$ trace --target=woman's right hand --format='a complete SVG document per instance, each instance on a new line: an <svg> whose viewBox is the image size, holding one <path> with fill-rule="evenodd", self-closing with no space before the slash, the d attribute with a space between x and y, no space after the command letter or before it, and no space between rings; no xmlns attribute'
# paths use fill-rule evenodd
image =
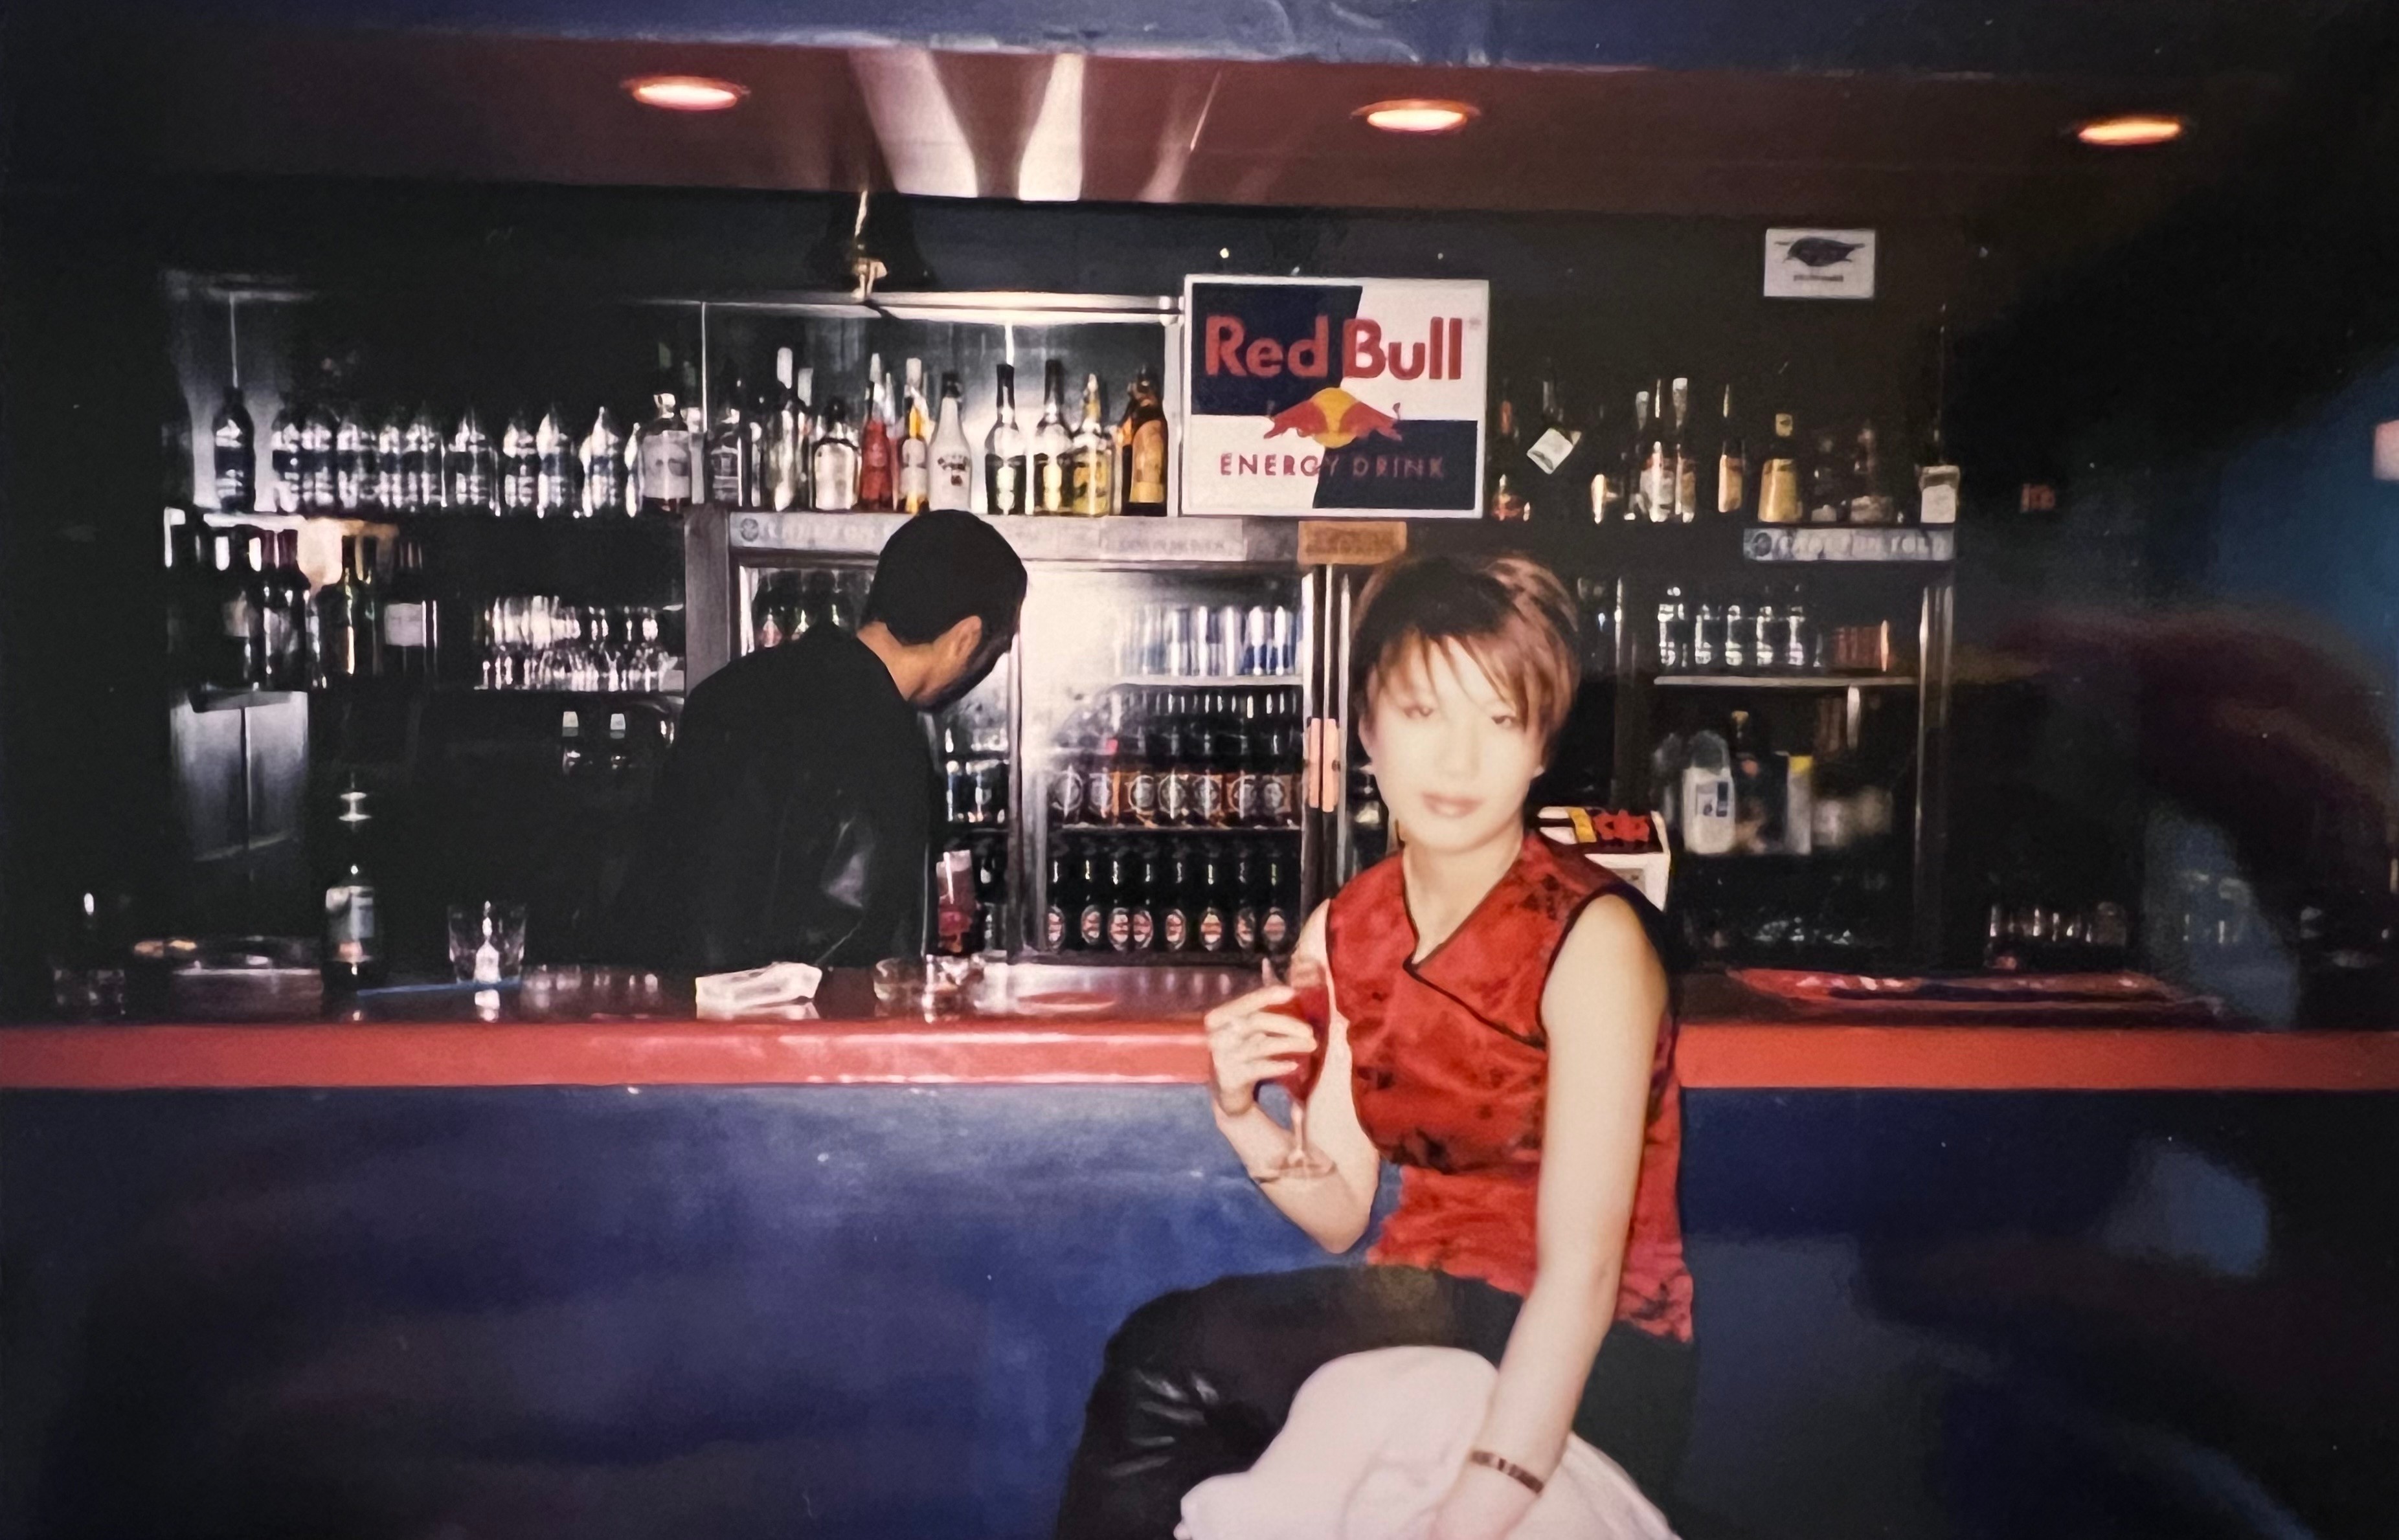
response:
<svg viewBox="0 0 2399 1540"><path fill-rule="evenodd" d="M1307 1021L1281 1008L1297 996L1290 985L1273 984L1251 992L1212 1009L1204 1018L1211 1057L1211 1091L1217 1110L1227 1117L1243 1116L1256 1105L1257 1085L1294 1072L1316 1047L1316 1033Z"/></svg>

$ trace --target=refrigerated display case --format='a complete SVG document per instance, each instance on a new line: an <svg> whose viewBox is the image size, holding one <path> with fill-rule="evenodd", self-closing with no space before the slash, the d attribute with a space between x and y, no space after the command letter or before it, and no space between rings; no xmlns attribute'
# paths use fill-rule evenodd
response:
<svg viewBox="0 0 2399 1540"><path fill-rule="evenodd" d="M1321 715L1319 578L1297 565L1297 528L1287 520L1025 518L995 521L1029 568L1028 598L1015 647L977 689L927 723L945 805L941 848L969 850L983 900L981 947L1020 957L1070 954L1082 961L1254 961L1287 949L1300 919L1321 896L1320 843L1328 820L1308 797L1309 723ZM701 507L685 520L694 683L728 660L812 625L855 625L875 557L901 515L745 513Z"/></svg>

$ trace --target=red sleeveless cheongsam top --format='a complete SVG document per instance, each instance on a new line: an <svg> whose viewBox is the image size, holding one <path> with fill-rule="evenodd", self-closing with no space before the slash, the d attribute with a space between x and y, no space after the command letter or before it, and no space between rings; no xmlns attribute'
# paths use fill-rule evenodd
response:
<svg viewBox="0 0 2399 1540"><path fill-rule="evenodd" d="M1530 1290L1536 1268L1537 1183L1544 1128L1548 1049L1538 1009L1552 966L1568 930L1589 901L1614 892L1644 904L1629 886L1578 856L1561 853L1538 833L1527 833L1517 860L1455 933L1418 962L1399 857L1386 859L1349 883L1328 906L1327 944L1336 1006L1347 1020L1356 1112L1378 1152L1402 1168L1401 1198L1368 1254L1371 1262L1418 1266L1482 1279L1518 1295ZM1680 1084L1674 1069L1675 1024L1670 1011L1660 1025L1649 1084L1647 1118L1616 1317L1659 1337L1690 1340L1693 1284L1685 1263L1677 1195L1681 1128Z"/></svg>

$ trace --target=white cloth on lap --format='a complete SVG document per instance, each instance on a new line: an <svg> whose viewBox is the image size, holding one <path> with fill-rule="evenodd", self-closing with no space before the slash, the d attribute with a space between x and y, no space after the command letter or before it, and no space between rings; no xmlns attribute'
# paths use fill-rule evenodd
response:
<svg viewBox="0 0 2399 1540"><path fill-rule="evenodd" d="M1203 1480L1185 1495L1177 1533L1186 1540L1424 1540L1482 1425L1497 1377L1496 1368L1476 1354L1455 1348L1410 1346L1369 1351L1335 1359L1313 1373L1299 1391L1284 1428L1250 1471ZM1510 1540L1674 1540L1664 1518L1615 1463L1580 1438L1570 1438L1563 1462Z"/></svg>

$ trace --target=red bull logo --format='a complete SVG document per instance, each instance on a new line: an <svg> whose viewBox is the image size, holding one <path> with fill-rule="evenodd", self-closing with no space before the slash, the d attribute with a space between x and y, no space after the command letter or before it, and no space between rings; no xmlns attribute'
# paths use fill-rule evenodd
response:
<svg viewBox="0 0 2399 1540"><path fill-rule="evenodd" d="M1364 402L1339 386L1330 386L1269 417L1268 439L1288 433L1303 436L1328 449L1341 449L1360 439L1376 434L1396 441L1400 437L1396 417Z"/></svg>
<svg viewBox="0 0 2399 1540"><path fill-rule="evenodd" d="M1379 322L1353 317L1341 322L1339 360L1341 377L1349 381L1388 377L1400 381L1463 379L1464 375L1463 318L1436 317L1430 318L1424 341L1386 341ZM1276 378L1287 373L1299 378L1329 378L1335 359L1330 318L1320 314L1309 335L1288 343L1273 337L1248 337L1243 322L1236 317L1210 314L1203 322L1203 371L1209 375L1224 374L1242 378Z"/></svg>

